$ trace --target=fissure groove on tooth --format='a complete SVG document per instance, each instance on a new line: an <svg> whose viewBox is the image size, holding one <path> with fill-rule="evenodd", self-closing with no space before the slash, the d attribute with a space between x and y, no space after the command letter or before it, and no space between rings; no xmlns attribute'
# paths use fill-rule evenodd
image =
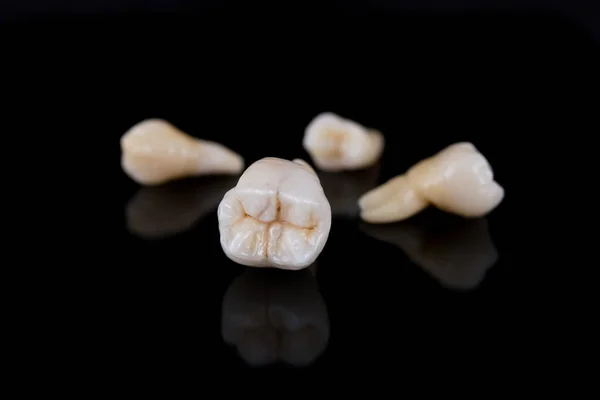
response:
<svg viewBox="0 0 600 400"><path fill-rule="evenodd" d="M123 170L134 180L143 185L158 185L172 180L195 176L217 174L238 174L244 169L244 161L241 156L223 145L215 142L198 139L188 135L166 121L159 119L148 119L137 124L124 134L121 139L122 158L121 162Z"/></svg>
<svg viewBox="0 0 600 400"><path fill-rule="evenodd" d="M385 223L401 221L415 215L431 204L444 211L469 218L483 216L498 206L504 197L504 189L494 181L493 171L485 157L470 143L464 142L451 145L430 158L425 159L416 164L405 173L396 177L368 192L359 199L362 220L372 223Z"/></svg>
<svg viewBox="0 0 600 400"><path fill-rule="evenodd" d="M301 160L291 161L269 157L258 161L249 166L240 178L236 186L224 195L218 209L218 215L221 245L226 255L239 264L257 267L271 267L295 270L304 268L313 263L324 247L329 234L331 223L331 209L316 173L307 163Z"/></svg>
<svg viewBox="0 0 600 400"><path fill-rule="evenodd" d="M305 150L309 153L315 164L320 170L332 172L363 169L371 166L376 163L381 156L384 146L384 138L380 132L366 128L355 122L330 113L321 113L306 128L303 143Z"/></svg>

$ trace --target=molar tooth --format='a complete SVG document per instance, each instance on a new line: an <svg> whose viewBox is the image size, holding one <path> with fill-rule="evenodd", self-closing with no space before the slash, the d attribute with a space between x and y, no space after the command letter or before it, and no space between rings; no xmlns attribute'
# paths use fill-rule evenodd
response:
<svg viewBox="0 0 600 400"><path fill-rule="evenodd" d="M353 121L342 118L332 113L321 113L307 126L303 142L303 146L310 155L317 167L322 170L332 172L347 170L355 170L369 167L376 163L381 156L384 146L384 138L380 132L366 128Z"/></svg>
<svg viewBox="0 0 600 400"><path fill-rule="evenodd" d="M240 155L219 143L198 139L188 135L166 121L159 119L148 119L137 124L124 134L121 139L122 158L121 162L123 170L134 180L143 185L158 185L172 180L195 176L217 174L238 174L243 170L244 160Z"/></svg>
<svg viewBox="0 0 600 400"><path fill-rule="evenodd" d="M446 212L453 213L466 218L479 217L487 214L500 204L504 196L504 189L494 180L493 171L487 160L471 143L463 142L449 146L432 157L420 161L403 174L396 177L368 192L359 199L362 220L373 223L385 223L401 221L415 215L430 204Z"/></svg>
<svg viewBox="0 0 600 400"><path fill-rule="evenodd" d="M242 175L235 187L225 194L218 208L218 214L221 245L226 255L234 261L243 265L258 267L271 267L296 270L309 266L317 257L325 246L331 226L331 209L315 171L303 162L294 162L277 158L265 158L250 165Z"/></svg>

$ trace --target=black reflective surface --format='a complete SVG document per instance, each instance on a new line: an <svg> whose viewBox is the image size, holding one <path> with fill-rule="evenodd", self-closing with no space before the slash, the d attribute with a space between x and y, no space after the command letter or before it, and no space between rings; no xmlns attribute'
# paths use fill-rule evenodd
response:
<svg viewBox="0 0 600 400"><path fill-rule="evenodd" d="M531 284L550 268L550 246L541 236L555 233L556 212L536 217L558 182L564 182L557 159L567 154L565 135L592 131L592 80L597 49L582 32L559 18L543 15L440 14L304 12L276 21L264 14L215 10L199 15L101 17L3 25L4 37L18 38L5 50L14 67L6 84L20 90L15 99L38 111L21 113L14 132L39 132L39 138L62 143L51 164L64 166L64 173L51 175L70 189L66 203L75 220L70 247L87 255L71 278L80 291L98 285L98 346L107 346L116 368L193 364L209 368L240 366L333 368L442 359L463 360L475 355L494 358L529 342L526 326L536 312L527 305L541 284ZM216 208L224 192L235 185L236 177L204 177L143 189L120 170L119 136L143 118L161 117L192 135L221 142L244 156L247 164L268 156L309 159L301 145L304 128L316 114L328 110L382 131L387 143L380 164L359 173L318 173L334 214L329 240L315 265L305 271L293 272L249 269L229 261L220 247ZM488 159L507 195L501 205L484 219L465 220L430 209L404 223L373 226L357 219L357 197L455 141L471 141Z"/></svg>

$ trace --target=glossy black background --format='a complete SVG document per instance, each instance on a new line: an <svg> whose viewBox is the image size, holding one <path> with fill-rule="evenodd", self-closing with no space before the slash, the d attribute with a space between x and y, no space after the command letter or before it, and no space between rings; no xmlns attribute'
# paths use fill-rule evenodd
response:
<svg viewBox="0 0 600 400"><path fill-rule="evenodd" d="M22 89L12 102L38 110L35 115L16 113L19 132L39 131L41 138L66 139L55 163L69 171L63 177L70 189L77 188L70 207L85 210L73 236L88 234L94 248L88 254L90 266L96 258L102 267L92 268L90 282L102 282L103 338L123 366L178 360L217 366L245 365L233 348L222 342L221 325L224 294L245 269L228 261L220 249L215 204L201 218L193 206L187 231L166 238L150 240L132 232L132 202L142 189L120 171L119 137L133 124L147 117L163 117L194 136L220 141L243 155L248 164L265 156L308 158L300 145L305 125L319 112L332 111L384 132L387 143L383 159L359 192L403 172L414 163L456 141L472 141L488 159L507 194L503 203L486 219L489 242L477 225L472 232L459 220L431 210L410 223L427 228L420 251L435 259L456 240L465 263L479 257L491 243L499 255L479 286L470 290L449 290L397 247L368 235L357 217L335 217L327 246L318 261L316 277L330 325L329 346L313 367L324 367L439 354L497 356L529 342L524 327L531 317L525 298L533 296L531 280L538 273L545 226L534 216L549 180L533 177L560 152L570 152L553 134L572 131L574 136L594 132L590 111L597 46L581 30L563 20L540 14L417 14L344 11L290 12L278 20L258 11L238 12L215 10L198 15L108 16L4 24L2 28L10 62L7 87ZM189 190L208 196L211 187L235 184L216 179L198 179L171 186L166 203L155 196L138 205L137 223L158 227L155 217L175 215L198 203ZM329 194L346 178L329 176ZM314 290L314 280L305 274L301 278Z"/></svg>

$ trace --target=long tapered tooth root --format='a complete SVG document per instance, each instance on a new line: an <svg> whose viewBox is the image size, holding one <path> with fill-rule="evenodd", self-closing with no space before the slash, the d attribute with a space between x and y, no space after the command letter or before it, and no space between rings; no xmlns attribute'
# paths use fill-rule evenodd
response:
<svg viewBox="0 0 600 400"><path fill-rule="evenodd" d="M149 119L138 123L123 135L120 142L122 153L121 165L124 171L134 180L143 185L157 185L173 180L192 176L240 173L244 167L244 160L241 156L230 149L218 143L194 138L188 135L166 121L159 119Z"/></svg>
<svg viewBox="0 0 600 400"><path fill-rule="evenodd" d="M366 128L353 121L342 118L332 113L321 113L306 128L303 145L317 167L322 170L332 172L347 170L354 170L366 168L375 164L381 156L384 146L384 138L380 132Z"/></svg>
<svg viewBox="0 0 600 400"><path fill-rule="evenodd" d="M492 168L484 156L470 143L456 143L446 148L435 155L416 164L405 173L392 179L362 196L359 200L362 220L373 223L385 223L401 221L414 215L430 204L444 211L468 218L484 216L498 206L504 197L504 190L494 179Z"/></svg>
<svg viewBox="0 0 600 400"><path fill-rule="evenodd" d="M226 193L218 208L218 215L221 245L226 255L232 260L240 264L255 267L271 267L294 270L305 268L314 262L323 249L328 238L331 225L331 209L317 176L312 169L301 163L275 158L265 158L250 165L239 179L237 186Z"/></svg>
<svg viewBox="0 0 600 400"><path fill-rule="evenodd" d="M408 218L424 209L429 204L426 200L420 196L410 184L406 176L402 175L392 179L369 192L359 198L359 206L361 210L361 218L365 221L372 223L385 223L394 220L400 220Z"/></svg>

